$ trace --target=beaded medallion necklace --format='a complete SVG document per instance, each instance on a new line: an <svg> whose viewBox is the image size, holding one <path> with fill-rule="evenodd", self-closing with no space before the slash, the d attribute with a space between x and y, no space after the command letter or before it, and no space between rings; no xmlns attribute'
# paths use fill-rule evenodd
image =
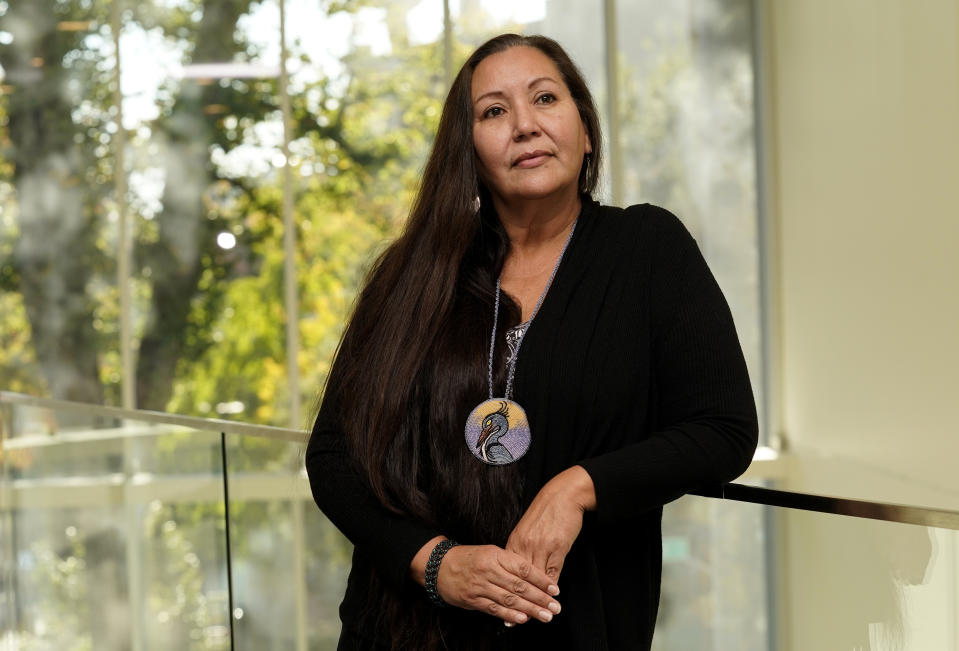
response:
<svg viewBox="0 0 959 651"><path fill-rule="evenodd" d="M493 386L494 356L500 304L502 273L497 280L488 366L489 398L473 409L466 421L465 436L468 450L480 460L490 465L506 465L519 459L528 451L531 441L531 431L525 410L517 403L511 400L514 376L521 346L549 290L573 235L576 225L574 221L562 250L559 255L549 278L523 331L507 364L507 379L504 397L494 399Z"/></svg>

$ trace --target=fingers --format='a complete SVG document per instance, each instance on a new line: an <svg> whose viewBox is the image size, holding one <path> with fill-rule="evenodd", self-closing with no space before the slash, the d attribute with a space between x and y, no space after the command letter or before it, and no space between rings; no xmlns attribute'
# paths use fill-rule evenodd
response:
<svg viewBox="0 0 959 651"><path fill-rule="evenodd" d="M504 607L522 611L542 621L549 621L552 615L560 612L560 604L548 594L522 579L514 576L503 581L500 576L492 580L498 589L492 599Z"/></svg>
<svg viewBox="0 0 959 651"><path fill-rule="evenodd" d="M548 608L542 608L506 591L502 591L496 599L492 599L483 597L476 600L476 609L487 613L495 617L502 619L507 626L524 623L533 618L545 623L550 622L555 614L559 614L561 608L558 602L552 601Z"/></svg>
<svg viewBox="0 0 959 651"><path fill-rule="evenodd" d="M562 570L565 560L565 554L558 551L555 551L549 554L544 564L545 569L545 573L554 583L558 583L560 574Z"/></svg>
<svg viewBox="0 0 959 651"><path fill-rule="evenodd" d="M559 589L554 579L544 571L545 563L538 563L536 559L531 561L514 552L505 550L506 558L503 564L509 573L524 580L550 596L555 596L559 594Z"/></svg>
<svg viewBox="0 0 959 651"><path fill-rule="evenodd" d="M534 618L545 623L551 621L552 617L561 611L561 605L552 597L559 593L558 586L533 564L515 554L502 550L499 560L507 573L496 573L490 581L500 589L490 599L501 613L497 615L508 625L523 623L529 618Z"/></svg>
<svg viewBox="0 0 959 651"><path fill-rule="evenodd" d="M540 571L548 580L550 584L558 586L559 577L563 567L568 549L564 541L552 538L539 541L534 544L530 541L521 540L514 532L507 544L507 550L512 551L525 558L529 558L534 568Z"/></svg>
<svg viewBox="0 0 959 651"><path fill-rule="evenodd" d="M581 532L584 510L595 507L595 495L591 479L582 467L575 466L558 474L541 488L511 533L506 548L529 560L556 584L563 566L566 555Z"/></svg>
<svg viewBox="0 0 959 651"><path fill-rule="evenodd" d="M532 618L548 623L561 609L560 604L551 596L558 593L558 587L540 570L534 567L532 563L513 553L494 546L460 546L450 551L440 568L438 579L438 587L443 598L449 603L463 608L485 612L500 619L509 624L522 624Z"/></svg>

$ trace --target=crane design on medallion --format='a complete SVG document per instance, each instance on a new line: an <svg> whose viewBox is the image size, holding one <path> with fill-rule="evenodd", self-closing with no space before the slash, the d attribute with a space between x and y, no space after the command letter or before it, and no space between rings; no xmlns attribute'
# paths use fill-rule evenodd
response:
<svg viewBox="0 0 959 651"><path fill-rule="evenodd" d="M467 420L465 431L467 445L472 453L480 460L490 465L504 465L514 462L523 456L529 448L531 438L529 424L524 410L515 402L501 398L494 398L483 402L474 409Z"/></svg>

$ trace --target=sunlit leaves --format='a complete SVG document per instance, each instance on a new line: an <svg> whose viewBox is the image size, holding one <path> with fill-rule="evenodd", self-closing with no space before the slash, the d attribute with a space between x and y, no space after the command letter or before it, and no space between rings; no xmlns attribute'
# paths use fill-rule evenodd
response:
<svg viewBox="0 0 959 651"><path fill-rule="evenodd" d="M438 47L425 46L378 58L364 54L347 58L348 92L342 95L335 80L321 79L292 98L295 140L291 143L297 231L297 281L299 296L301 346L297 361L304 404L309 404L323 385L336 344L366 270L404 220L439 114L442 80L436 75L399 74L421 64L427 71L440 69ZM264 178L236 179L250 190L246 195L229 194L219 216L235 210L243 214L242 225L257 272L249 277L230 276L222 302L212 313L200 301L194 305L191 318L196 336L208 335L216 341L197 355L187 355L180 364L171 409L202 415L225 395L245 403L241 419L280 424L289 424L289 394L285 339L285 307L283 301L282 195L277 174ZM255 125L241 117L223 119L222 126L238 144L255 140ZM199 289L206 291L220 282L212 269L204 270Z"/></svg>

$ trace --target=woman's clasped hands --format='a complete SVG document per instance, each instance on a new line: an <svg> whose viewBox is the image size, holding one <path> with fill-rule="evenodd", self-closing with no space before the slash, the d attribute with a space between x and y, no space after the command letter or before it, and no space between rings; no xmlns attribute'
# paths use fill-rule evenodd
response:
<svg viewBox="0 0 959 651"><path fill-rule="evenodd" d="M438 575L437 588L440 595L450 605L466 609L486 612L501 619L507 624L524 623L531 617L547 623L561 610L559 602L554 598L559 592L558 586L543 570L534 566L531 561L515 553L493 545L460 545L450 550L445 556Z"/></svg>
<svg viewBox="0 0 959 651"><path fill-rule="evenodd" d="M595 509L595 495L591 478L582 466L574 466L559 474L543 486L509 537L505 549L492 545L461 545L449 550L441 566L437 579L437 588L442 598L451 605L471 610L483 611L503 620L507 626L524 623L531 618L548 623L562 608L555 598L559 593L558 582L566 556L581 531L584 511Z"/></svg>

